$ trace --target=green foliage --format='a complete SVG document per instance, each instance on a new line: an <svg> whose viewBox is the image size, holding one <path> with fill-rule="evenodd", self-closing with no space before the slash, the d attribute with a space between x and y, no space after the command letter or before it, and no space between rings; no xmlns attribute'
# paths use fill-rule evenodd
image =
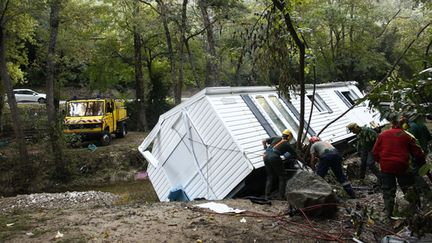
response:
<svg viewBox="0 0 432 243"><path fill-rule="evenodd" d="M24 83L25 79L23 69L28 63L26 43L35 43L34 35L35 33L36 21L29 13L31 10L31 3L28 1L9 1L5 12L0 13L3 15L5 31L7 51L6 55L7 61L7 67L11 78L14 83ZM2 2L2 8L4 7Z"/></svg>
<svg viewBox="0 0 432 243"><path fill-rule="evenodd" d="M370 101L370 105L379 109L382 109L380 104L383 102L391 102L391 110L381 110L385 117L386 112L393 112L391 111L415 112L420 115L424 115L432 112L432 99L430 95L432 91L431 73L426 71L409 80L404 80L398 77L397 72L384 83L378 83L374 82L370 84L376 88L369 94L368 98Z"/></svg>
<svg viewBox="0 0 432 243"><path fill-rule="evenodd" d="M253 37L252 48L252 60L256 74L258 75L258 79L263 81L270 85L287 84L295 84L298 73L298 57L297 50L294 43L286 29L284 22L283 16L272 9L268 9L264 15L265 21L261 22L262 26L255 33L251 34L245 38ZM285 89L288 90L288 87L284 87Z"/></svg>
<svg viewBox="0 0 432 243"><path fill-rule="evenodd" d="M67 86L104 91L115 89L122 91L134 88L134 72L133 25L137 28L142 40L143 69L145 73L145 90L149 108L166 102L175 83L170 72L165 35L155 1L148 1L153 7L136 0L110 0L98 1L74 0L63 2L64 8L60 16L56 61L56 74L58 87ZM427 1L373 0L359 1L353 0L304 0L286 1L285 11L289 12L295 28L306 45L306 81L310 83L314 80L311 70L314 65L318 82L357 80L363 88L367 88L373 80L381 80L419 30L432 20L432 5ZM220 72L220 85L269 85L282 84L282 89L290 89L298 77L298 51L286 29L283 16L275 9L270 0L250 1L220 0L206 1L213 26L216 45L217 61ZM27 1L10 1L10 10L6 16L16 16L8 22L8 68L13 80L23 86L44 86L49 28L49 1ZM375 100L393 101L398 109L413 109L407 104L425 104L415 92L428 92L430 84L411 78L420 71L432 65L431 40L432 28L429 28L415 43L402 59L390 82L379 87L371 96ZM197 69L193 70L187 57L184 61L184 88L196 87L195 78L203 85L208 54L205 48L206 35L198 7L190 2L187 9L186 32L192 60ZM179 67L181 1L165 1L168 9L169 27L172 37L176 66ZM137 2L140 12L133 14L133 6Z"/></svg>

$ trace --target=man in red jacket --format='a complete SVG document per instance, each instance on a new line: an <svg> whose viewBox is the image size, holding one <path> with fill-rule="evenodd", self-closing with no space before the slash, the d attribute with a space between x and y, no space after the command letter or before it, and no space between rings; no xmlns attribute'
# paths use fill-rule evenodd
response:
<svg viewBox="0 0 432 243"><path fill-rule="evenodd" d="M395 196L397 188L396 181L405 195L406 195L412 191L414 196L406 197L413 209L417 206L419 202L418 194L414 187L415 178L413 173L409 167L410 157L414 158L414 162L421 166L425 163L425 155L413 136L405 132L402 128L397 115L395 114L388 118L392 123L392 128L381 133L378 137L373 149L373 154L375 161L379 162L382 176L382 185L383 195L386 212L388 217L392 217L392 215L395 203Z"/></svg>

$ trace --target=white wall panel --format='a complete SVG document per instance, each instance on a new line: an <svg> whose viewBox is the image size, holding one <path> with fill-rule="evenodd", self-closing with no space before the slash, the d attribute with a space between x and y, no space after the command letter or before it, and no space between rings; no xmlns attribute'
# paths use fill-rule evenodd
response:
<svg viewBox="0 0 432 243"><path fill-rule="evenodd" d="M239 94L226 94L235 100L235 104L226 105L221 101L225 98L220 96L213 97L209 97L216 111L223 121L238 144L240 150L242 150L249 160L250 163L256 168L262 167L262 159L260 155L257 155L255 149L257 145L261 147L261 140L267 136L267 134L247 105ZM248 150L252 147L252 151Z"/></svg>
<svg viewBox="0 0 432 243"><path fill-rule="evenodd" d="M204 142L207 146L210 160L200 165L201 169L209 183L211 188L216 194L216 198L223 198L233 189L249 174L252 169L248 164L250 163L244 158L229 132L207 99L203 99L202 101L194 103L187 108L188 115ZM195 185L191 181L191 186L197 194L205 194L208 188ZM235 178L233 183L231 178ZM201 195L202 198L207 195ZM238 169L232 170L233 167Z"/></svg>

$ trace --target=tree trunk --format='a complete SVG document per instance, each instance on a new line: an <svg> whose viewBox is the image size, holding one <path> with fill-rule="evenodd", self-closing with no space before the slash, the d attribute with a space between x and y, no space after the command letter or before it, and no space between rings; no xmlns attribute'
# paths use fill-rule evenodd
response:
<svg viewBox="0 0 432 243"><path fill-rule="evenodd" d="M140 131L145 131L149 128L147 127L146 110L146 104L144 83L143 70L142 70L141 37L137 29L136 23L133 28L134 50L134 65L135 73L136 93L136 97L138 105L138 110L137 129ZM135 18L139 12L139 7L136 1L133 12Z"/></svg>
<svg viewBox="0 0 432 243"><path fill-rule="evenodd" d="M48 128L50 139L52 153L55 161L55 171L54 178L59 181L68 181L70 175L63 159L63 150L61 144L61 128L58 117L57 110L54 103L55 97L54 93L55 79L55 52L59 22L59 14L61 6L61 0L56 0L51 3L50 22L50 34L48 46L47 71L47 79L46 83L47 95Z"/></svg>
<svg viewBox="0 0 432 243"><path fill-rule="evenodd" d="M29 158L28 152L26 146L24 133L15 97L13 93L13 89L11 80L7 69L6 58L6 32L4 22L3 20L0 24L0 76L8 98L8 102L10 109L12 119L12 123L15 135L17 141L19 154L20 158L16 165L18 169L14 179L15 189L20 193L27 193L30 182L33 177L33 166Z"/></svg>
<svg viewBox="0 0 432 243"><path fill-rule="evenodd" d="M218 69L217 63L217 59L215 43L213 31L213 24L211 23L209 15L207 10L208 8L207 3L203 0L199 0L198 4L201 11L202 16L204 25L206 27L207 41L207 50L209 54L207 57L206 70L206 87L212 86L216 86L220 84Z"/></svg>
<svg viewBox="0 0 432 243"><path fill-rule="evenodd" d="M0 81L0 137L2 136L3 132L3 113L4 107L5 101L4 103L5 98L3 86L3 85Z"/></svg>
<svg viewBox="0 0 432 243"><path fill-rule="evenodd" d="M184 43L187 51L188 56L188 60L191 66L192 71L196 86L200 89L202 88L201 83L199 79L196 66L194 61L193 58L190 48L188 39L186 39Z"/></svg>
<svg viewBox="0 0 432 243"><path fill-rule="evenodd" d="M349 50L350 64L345 80L351 80L353 79L355 75L354 74L355 65L354 60L354 51L353 53L354 47L354 3L351 2L350 5L350 20L349 37L350 47L349 45Z"/></svg>
<svg viewBox="0 0 432 243"><path fill-rule="evenodd" d="M285 23L290 34L293 39L299 50L299 74L298 83L300 87L300 117L298 134L297 141L297 146L299 149L302 145L301 140L302 142L302 136L304 128L305 106L305 94L306 96L304 77L305 69L304 71L305 65L305 45L300 39L292 23L289 13L285 8L285 0L273 0L274 5L275 5L284 17Z"/></svg>
<svg viewBox="0 0 432 243"><path fill-rule="evenodd" d="M174 96L175 104L179 104L181 101L181 90L176 90L179 88L177 84L176 71L176 64L174 56L174 51L173 51L171 34L169 29L168 22L168 11L166 6L162 0L156 0L157 3L159 7L161 17L166 39L167 45L170 64L170 69L172 82L176 83L174 92Z"/></svg>
<svg viewBox="0 0 432 243"><path fill-rule="evenodd" d="M176 91L175 98L179 97L180 99L178 102L176 99L176 104L180 103L181 102L181 98L184 76L183 78L184 70L184 59L185 61L184 47L186 43L186 38L185 34L186 30L186 24L187 14L186 16L188 0L183 0L182 7L181 17L180 32L181 38L179 51L180 59L179 75L178 79L176 83Z"/></svg>
<svg viewBox="0 0 432 243"><path fill-rule="evenodd" d="M432 46L432 40L431 40L426 48L425 54L424 69L428 69L426 68L430 67L430 63L428 57L429 57L429 53Z"/></svg>

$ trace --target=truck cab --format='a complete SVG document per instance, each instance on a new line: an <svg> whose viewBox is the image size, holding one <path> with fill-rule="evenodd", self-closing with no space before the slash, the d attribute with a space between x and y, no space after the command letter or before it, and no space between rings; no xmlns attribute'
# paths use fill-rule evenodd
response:
<svg viewBox="0 0 432 243"><path fill-rule="evenodd" d="M75 99L67 101L65 105L66 107L66 114L64 120L64 134L75 134L83 136L85 138L99 138L102 145L109 145L111 141L111 136L113 133L117 137L124 137L127 133L126 121L128 118L124 100L121 100L109 98L96 98L92 99Z"/></svg>

